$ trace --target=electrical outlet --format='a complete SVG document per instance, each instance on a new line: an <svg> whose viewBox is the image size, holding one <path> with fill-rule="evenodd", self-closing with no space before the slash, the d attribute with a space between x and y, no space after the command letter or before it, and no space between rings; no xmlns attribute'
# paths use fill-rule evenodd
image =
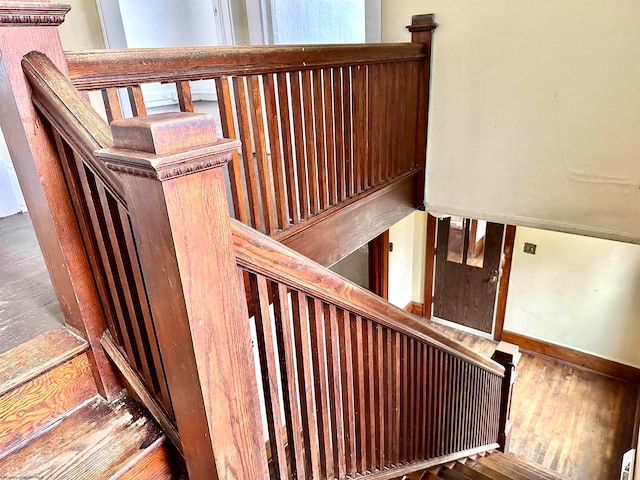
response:
<svg viewBox="0 0 640 480"><path fill-rule="evenodd" d="M536 250L537 246L536 244L528 243L524 243L524 253L526 253L534 255L536 254Z"/></svg>

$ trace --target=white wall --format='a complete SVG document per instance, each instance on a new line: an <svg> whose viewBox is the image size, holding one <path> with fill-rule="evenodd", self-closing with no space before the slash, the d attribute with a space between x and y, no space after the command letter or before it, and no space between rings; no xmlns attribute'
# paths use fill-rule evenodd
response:
<svg viewBox="0 0 640 480"><path fill-rule="evenodd" d="M369 289L369 245L365 244L341 260L329 267L334 272L365 288Z"/></svg>
<svg viewBox="0 0 640 480"><path fill-rule="evenodd" d="M640 368L640 252L640 246L543 230L518 227L516 237L505 323L505 329L542 340L579 350ZM523 253L524 242L537 244L537 253L533 255Z"/></svg>
<svg viewBox="0 0 640 480"><path fill-rule="evenodd" d="M439 26L434 35L428 160L427 203L432 210L500 221L640 242L640 134L640 96L636 94L640 79L640 55L636 54L640 39L640 2L633 0L606 1L540 0L535 2L496 0L480 2L473 0L383 0L383 41L406 41L410 38L405 28L413 14L434 12Z"/></svg>

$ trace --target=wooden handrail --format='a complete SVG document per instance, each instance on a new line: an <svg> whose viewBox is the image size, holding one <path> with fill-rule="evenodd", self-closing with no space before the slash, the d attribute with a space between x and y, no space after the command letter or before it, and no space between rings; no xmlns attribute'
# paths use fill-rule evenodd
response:
<svg viewBox="0 0 640 480"><path fill-rule="evenodd" d="M110 129L106 123L93 108L87 99L81 95L46 55L38 52L31 52L25 56L22 62L23 69L31 85L33 96L33 100L41 112L69 144L76 148L82 155L85 162L122 204L126 205L123 187L120 178L110 171L102 161L95 158L93 152L98 149L109 148L113 146L113 140Z"/></svg>
<svg viewBox="0 0 640 480"><path fill-rule="evenodd" d="M79 89L86 90L128 86L154 82L171 82L214 78L224 76L272 73L293 70L306 70L319 68L406 61L423 61L426 57L426 46L420 43L298 46L197 47L132 49L67 52L66 57L72 82Z"/></svg>
<svg viewBox="0 0 640 480"><path fill-rule="evenodd" d="M239 265L257 273L266 275L275 280L289 285L324 301L371 319L392 329L431 345L482 369L502 377L505 371L503 366L478 354L456 341L431 328L414 316L394 306L380 297L355 284L304 256L288 248L275 240L252 229L233 219L231 223L236 257Z"/></svg>

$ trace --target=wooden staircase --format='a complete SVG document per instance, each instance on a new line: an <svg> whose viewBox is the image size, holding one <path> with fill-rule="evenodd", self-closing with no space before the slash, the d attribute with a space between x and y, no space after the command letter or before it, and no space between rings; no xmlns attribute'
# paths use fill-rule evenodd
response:
<svg viewBox="0 0 640 480"><path fill-rule="evenodd" d="M0 383L0 478L77 479L172 479L164 433L133 398L123 394L110 402L99 395L89 365L88 344L64 329L47 333L0 356L3 377Z"/></svg>
<svg viewBox="0 0 640 480"><path fill-rule="evenodd" d="M436 468L413 473L404 477L400 480L436 480L440 479L449 480L567 480L567 477L513 454L507 454L497 451L484 455L480 455L453 462Z"/></svg>

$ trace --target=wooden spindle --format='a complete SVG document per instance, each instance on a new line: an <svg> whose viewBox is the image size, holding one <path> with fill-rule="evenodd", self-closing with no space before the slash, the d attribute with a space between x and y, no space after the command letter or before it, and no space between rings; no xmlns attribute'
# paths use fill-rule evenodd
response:
<svg viewBox="0 0 640 480"><path fill-rule="evenodd" d="M327 349L327 365L330 406L331 410L332 437L334 463L336 467L336 473L339 479L345 478L346 470L344 439L344 422L342 404L342 392L338 317L338 312L334 304L324 304L324 309L325 329Z"/></svg>
<svg viewBox="0 0 640 480"><path fill-rule="evenodd" d="M326 137L324 119L325 103L323 97L323 71L319 69L313 71L313 109L315 131L316 153L317 151L316 162L316 166L318 174L318 193L320 210L326 210L329 205L327 189L328 176L327 171L327 151L325 141Z"/></svg>
<svg viewBox="0 0 640 480"><path fill-rule="evenodd" d="M521 357L518 346L501 341L491 358L505 367L505 374L502 380L501 390L500 411L500 416L498 424L498 442L500 445L500 450L507 454L509 450L512 425L510 419L511 404L513 392L513 385L515 381L517 365Z"/></svg>
<svg viewBox="0 0 640 480"><path fill-rule="evenodd" d="M369 437L367 430L367 411L366 404L367 400L366 389L365 364L365 336L363 336L363 320L361 316L357 315L351 322L352 333L351 331L352 347L355 365L354 374L354 397L357 443L357 467L361 473L368 467Z"/></svg>
<svg viewBox="0 0 640 480"><path fill-rule="evenodd" d="M238 147L237 141L216 138L214 116L194 113L168 113L117 121L111 125L115 148L96 152L114 170L121 172L133 229L166 373L190 478L208 478L216 471L219 478L268 478L264 441L245 292L237 271L222 167Z"/></svg>
<svg viewBox="0 0 640 480"><path fill-rule="evenodd" d="M191 86L189 81L180 81L175 83L176 87L177 95L180 111L185 112L193 112L194 108L191 91Z"/></svg>
<svg viewBox="0 0 640 480"><path fill-rule="evenodd" d="M336 135L335 128L333 80L332 76L333 70L328 68L322 70L323 77L324 115L326 158L327 180L328 198L327 200L329 205L335 205L338 203L337 188L336 163Z"/></svg>
<svg viewBox="0 0 640 480"><path fill-rule="evenodd" d="M344 151L345 173L345 184L346 190L345 194L347 198L351 198L354 194L354 181L355 167L353 159L354 155L353 141L354 129L352 121L352 90L353 86L351 76L352 68L343 66L342 73L343 110L344 116L343 128L344 130Z"/></svg>
<svg viewBox="0 0 640 480"><path fill-rule="evenodd" d="M127 89L131 107L132 113L134 117L138 116L142 116L146 115L146 108L143 95L142 89L140 85L137 85L129 87Z"/></svg>
<svg viewBox="0 0 640 480"><path fill-rule="evenodd" d="M319 203L320 187L318 183L318 173L319 153L316 148L316 142L315 137L318 133L313 134L315 130L314 113L314 98L311 73L308 69L302 72L302 94L304 109L304 120L306 161L308 173L309 193L309 202L310 214L314 215L318 213L320 208Z"/></svg>
<svg viewBox="0 0 640 480"><path fill-rule="evenodd" d="M115 120L123 119L122 111L117 89L115 88L102 89L102 95L108 122L109 123Z"/></svg>
<svg viewBox="0 0 640 480"><path fill-rule="evenodd" d="M295 213L296 224L300 219L309 219L309 191L307 169L308 164L305 155L305 136L303 106L300 72L295 71L290 73L291 105L291 112L293 116L293 134L295 145L295 162L297 170L297 185L299 208ZM287 102L285 107L280 109L289 115L289 106ZM282 93L280 94L281 102L284 97ZM289 123L289 117L286 118L287 126ZM284 77L285 74L278 74ZM293 153L291 157L293 160Z"/></svg>
<svg viewBox="0 0 640 480"><path fill-rule="evenodd" d="M354 390L355 386L354 381L354 349L352 349L351 326L352 316L344 309L338 319L339 339L340 343L339 346L342 380L344 431L344 436L346 463L346 471L351 477L357 472L356 451L355 413Z"/></svg>
<svg viewBox="0 0 640 480"><path fill-rule="evenodd" d="M344 105L343 80L344 69L338 68L333 70L333 102L335 125L335 157L336 179L336 203L343 202L346 198L345 146Z"/></svg>

